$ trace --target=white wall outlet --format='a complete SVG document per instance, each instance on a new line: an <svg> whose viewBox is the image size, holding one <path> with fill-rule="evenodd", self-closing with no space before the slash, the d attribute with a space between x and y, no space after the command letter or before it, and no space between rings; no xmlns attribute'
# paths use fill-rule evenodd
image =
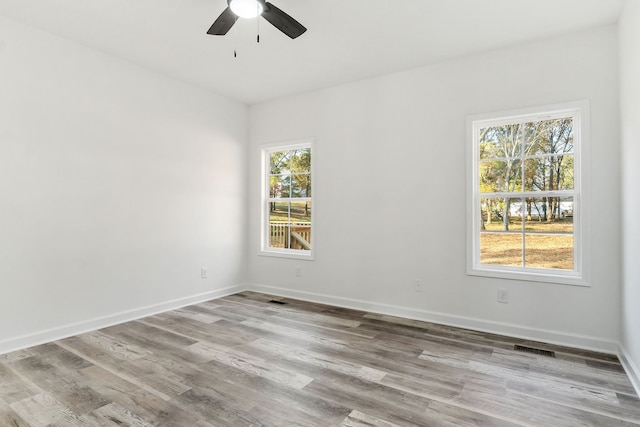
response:
<svg viewBox="0 0 640 427"><path fill-rule="evenodd" d="M202 279L206 279L208 276L208 269L206 267L202 267L201 270L201 277Z"/></svg>
<svg viewBox="0 0 640 427"><path fill-rule="evenodd" d="M302 268L298 267L297 269L296 267L296 277L302 277Z"/></svg>
<svg viewBox="0 0 640 427"><path fill-rule="evenodd" d="M424 290L424 285L421 279L415 279L414 282L414 290L417 292L423 292Z"/></svg>
<svg viewBox="0 0 640 427"><path fill-rule="evenodd" d="M507 304L509 301L509 294L508 290L504 289L498 289L497 294L497 301L500 303Z"/></svg>

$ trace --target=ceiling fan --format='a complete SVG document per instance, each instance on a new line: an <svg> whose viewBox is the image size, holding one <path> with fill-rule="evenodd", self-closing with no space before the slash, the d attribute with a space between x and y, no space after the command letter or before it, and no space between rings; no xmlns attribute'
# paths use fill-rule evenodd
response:
<svg viewBox="0 0 640 427"><path fill-rule="evenodd" d="M244 18L254 18L261 15L274 26L293 40L304 33L306 28L289 15L269 2L262 0L227 0L228 6L215 21L206 34L215 35L225 35L235 23L239 17Z"/></svg>

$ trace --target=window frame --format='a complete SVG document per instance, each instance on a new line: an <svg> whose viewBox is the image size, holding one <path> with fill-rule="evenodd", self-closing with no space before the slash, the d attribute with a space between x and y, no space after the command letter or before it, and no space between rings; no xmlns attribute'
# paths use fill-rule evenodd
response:
<svg viewBox="0 0 640 427"><path fill-rule="evenodd" d="M469 174L467 181L467 275L581 286L590 286L590 205L589 201L590 187L586 168L590 165L589 102L585 100L468 116L467 121L467 170ZM554 119L573 116L573 126L574 186L572 193L574 208L573 216L574 270L521 267L480 263L480 224L477 219L481 214L480 199L500 193L480 193L480 163L479 130L484 127ZM516 197L522 197L527 193L523 187ZM536 192L542 198L546 192Z"/></svg>
<svg viewBox="0 0 640 427"><path fill-rule="evenodd" d="M261 209L260 232L260 240L259 255L302 260L314 260L315 254L315 207L314 196L315 192L314 188L315 176L315 141L311 138L307 139L285 142L266 144L260 145L261 163ZM279 200L283 201L285 198L274 198L270 197L270 153L280 151L286 151L300 149L307 148L311 150L311 164L310 168L311 182L311 186L310 197L290 197L285 200L303 202L310 202L312 207L311 225L310 236L311 234L310 250L283 248L275 248L269 247L269 235L270 231L269 226L270 223L269 218L270 211L267 206L270 202Z"/></svg>

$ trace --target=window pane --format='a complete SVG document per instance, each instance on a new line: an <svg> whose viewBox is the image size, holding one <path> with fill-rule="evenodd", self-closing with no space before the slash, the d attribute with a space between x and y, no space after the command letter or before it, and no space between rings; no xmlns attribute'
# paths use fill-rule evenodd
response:
<svg viewBox="0 0 640 427"><path fill-rule="evenodd" d="M303 149L299 149L292 151L291 162L291 171L294 173L311 173L311 148L305 148Z"/></svg>
<svg viewBox="0 0 640 427"><path fill-rule="evenodd" d="M489 127L480 129L479 141L480 155L480 159L501 158L510 158L522 156L522 142L521 138L522 134L521 129L523 125L519 124L508 125Z"/></svg>
<svg viewBox="0 0 640 427"><path fill-rule="evenodd" d="M289 202L268 202L269 208L269 218L270 222L277 221L282 221L289 222Z"/></svg>
<svg viewBox="0 0 640 427"><path fill-rule="evenodd" d="M480 164L480 190L482 193L491 192L508 192L521 191L521 160L517 159L511 159L504 161L482 161Z"/></svg>
<svg viewBox="0 0 640 427"><path fill-rule="evenodd" d="M574 181L574 160L573 155L566 155L562 156L552 156L540 158L528 159L525 160L525 191L573 190Z"/></svg>
<svg viewBox="0 0 640 427"><path fill-rule="evenodd" d="M525 159L525 191L544 191L549 190L549 163L548 158Z"/></svg>
<svg viewBox="0 0 640 427"><path fill-rule="evenodd" d="M485 198L480 200L482 218L481 219L481 229L489 231L498 231L503 230L504 224L504 199L500 198Z"/></svg>
<svg viewBox="0 0 640 427"><path fill-rule="evenodd" d="M291 228L290 247L291 249L310 250L311 246L311 202L295 202L291 204Z"/></svg>
<svg viewBox="0 0 640 427"><path fill-rule="evenodd" d="M269 216L269 247L274 248L285 248L289 247L289 202L268 202Z"/></svg>
<svg viewBox="0 0 640 427"><path fill-rule="evenodd" d="M289 227L287 223L279 222L274 222L269 224L269 248L287 248L289 244L288 241Z"/></svg>
<svg viewBox="0 0 640 427"><path fill-rule="evenodd" d="M292 202L291 205L291 223L304 223L306 224L311 223L311 202Z"/></svg>
<svg viewBox="0 0 640 427"><path fill-rule="evenodd" d="M481 230L486 231L522 231L522 199L518 198L484 198L480 200L482 219Z"/></svg>
<svg viewBox="0 0 640 427"><path fill-rule="evenodd" d="M525 234L525 266L531 268L544 268L570 270L574 270L574 262L573 258L574 252L574 239L572 234Z"/></svg>
<svg viewBox="0 0 640 427"><path fill-rule="evenodd" d="M542 197L544 198L527 198L525 202L526 231L544 232L547 233L573 233L573 198Z"/></svg>
<svg viewBox="0 0 640 427"><path fill-rule="evenodd" d="M292 186L291 190L292 192L292 197L311 197L311 174L291 174Z"/></svg>
<svg viewBox="0 0 640 427"><path fill-rule="evenodd" d="M480 234L480 263L485 264L513 266L523 266L522 255L522 235L518 233L517 234L507 233L484 232Z"/></svg>
<svg viewBox="0 0 640 427"><path fill-rule="evenodd" d="M268 204L270 209L269 220L269 247L274 248L285 248L301 250L310 250L311 246L311 202L277 202Z"/></svg>
<svg viewBox="0 0 640 427"><path fill-rule="evenodd" d="M557 197L551 197L547 198L542 198L548 203L549 209L549 221L557 221L558 223L562 223L569 224L569 226L572 226L573 220L573 198L569 197L565 198Z"/></svg>
<svg viewBox="0 0 640 427"><path fill-rule="evenodd" d="M526 154L530 155L535 154L561 154L573 152L573 118L564 118L527 123L525 127L526 131Z"/></svg>
<svg viewBox="0 0 640 427"><path fill-rule="evenodd" d="M290 197L290 186L291 176L289 175L283 176L277 175L275 176L270 176L270 182L269 197L274 198L286 198Z"/></svg>
<svg viewBox="0 0 640 427"><path fill-rule="evenodd" d="M573 197L566 197L564 198L560 198L559 202L560 208L560 217L565 224L571 224L571 228L573 232L574 203Z"/></svg>
<svg viewBox="0 0 640 427"><path fill-rule="evenodd" d="M275 175L282 174L286 174L290 172L290 165L291 151L278 151L270 153L270 174Z"/></svg>

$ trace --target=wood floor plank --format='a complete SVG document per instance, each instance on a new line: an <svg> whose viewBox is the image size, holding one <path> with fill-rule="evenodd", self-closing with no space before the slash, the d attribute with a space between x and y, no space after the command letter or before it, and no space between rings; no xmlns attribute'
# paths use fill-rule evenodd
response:
<svg viewBox="0 0 640 427"><path fill-rule="evenodd" d="M99 331L84 334L79 337L89 344L110 354L124 361L138 359L150 354L150 352L142 348L125 342L104 334Z"/></svg>
<svg viewBox="0 0 640 427"><path fill-rule="evenodd" d="M99 408L83 418L88 422L100 425L101 426L111 426L116 427L126 425L124 426L139 427L153 427L153 424L150 423L130 412L116 403L111 403Z"/></svg>
<svg viewBox="0 0 640 427"><path fill-rule="evenodd" d="M127 380L129 376L122 377L97 366L92 366L81 371L82 375L92 382L94 390L100 393L109 401L124 409L133 417L141 419L155 426L160 425L190 426L199 421L199 417L192 415L188 408L183 408L177 404L170 398L164 399L151 392L147 391L148 386L141 387ZM93 413L100 417L100 408ZM140 379L135 382L142 382Z"/></svg>
<svg viewBox="0 0 640 427"><path fill-rule="evenodd" d="M256 339L260 336L259 331L241 327L226 320L221 320L212 324L208 324L204 326L191 321L190 319L168 318L157 316L154 316L139 320L141 323L178 334L184 337L192 339L196 341L210 341L212 336L216 337L215 341L230 347L243 344L248 341Z"/></svg>
<svg viewBox="0 0 640 427"><path fill-rule="evenodd" d="M42 393L9 405L15 412L31 426L38 426L61 425L73 427L87 427L96 426L97 424L82 420L79 415L47 393Z"/></svg>
<svg viewBox="0 0 640 427"><path fill-rule="evenodd" d="M242 347L243 350L250 348L256 350L258 354L281 358L287 361L298 361L321 368L327 369L367 381L377 381L383 378L387 372L360 364L325 356L321 353L289 346L277 342L264 339L258 339Z"/></svg>
<svg viewBox="0 0 640 427"><path fill-rule="evenodd" d="M539 426L569 427L574 426L600 426L605 427L614 426L636 426L640 424L601 415L587 410L575 408L559 402L543 401L531 396L517 393L508 393L496 394L491 390L484 388L477 390L473 383L469 383L462 394L453 400L452 404L492 414L497 414L517 421L526 425Z"/></svg>
<svg viewBox="0 0 640 427"><path fill-rule="evenodd" d="M23 359L34 355L30 349L22 349L24 350L20 350L4 354L0 354L0 362L4 361L8 363L17 360Z"/></svg>
<svg viewBox="0 0 640 427"><path fill-rule="evenodd" d="M302 310L286 305L274 305L269 307L269 312L270 316L287 319L292 319L299 322L316 326L326 327L330 329L335 327L346 328L357 328L362 322L353 318L337 317L322 313L312 312L308 310ZM250 303L249 300L232 295L225 300L237 304L247 306L251 310L259 309L264 306L264 302L256 303ZM228 305L233 309L233 305Z"/></svg>
<svg viewBox="0 0 640 427"><path fill-rule="evenodd" d="M83 357L102 369L115 375L132 384L133 384L163 400L167 401L171 400L171 396L153 387L142 378L138 372L132 370L129 364L120 360L104 354L98 359L93 357L91 348L88 349L82 342L73 338L75 339L68 339L58 342L60 346Z"/></svg>
<svg viewBox="0 0 640 427"><path fill-rule="evenodd" d="M0 426L15 427L29 427L29 424L7 404L4 400L0 398Z"/></svg>
<svg viewBox="0 0 640 427"><path fill-rule="evenodd" d="M266 378L288 387L299 389L303 388L313 380L313 378L288 370L275 368L271 366L263 359L253 357L247 354L238 353L238 350L232 353L218 349L212 344L201 342L188 347L188 350L207 358L245 371L253 375Z"/></svg>
<svg viewBox="0 0 640 427"><path fill-rule="evenodd" d="M38 346L34 356L11 363L12 369L36 384L44 391L38 395L43 399L37 402L50 402L54 400L78 416L92 411L109 402L86 383L78 372L82 369L91 366L91 363L64 349L55 344L49 344ZM56 396L51 401L44 398Z"/></svg>
<svg viewBox="0 0 640 427"><path fill-rule="evenodd" d="M208 427L265 426L381 426L484 426L508 427L640 426L640 401L616 356L568 348L425 322L307 302L253 292L241 293L0 356L0 425L23 427L66 426ZM555 351L555 358L513 350L516 344Z"/></svg>
<svg viewBox="0 0 640 427"><path fill-rule="evenodd" d="M369 426L382 427L398 427L396 424L390 423L373 416L368 415L354 409L349 415L340 425L342 427L365 427Z"/></svg>
<svg viewBox="0 0 640 427"><path fill-rule="evenodd" d="M198 310L197 307L185 307L183 308L165 313L164 316L174 317L179 318L185 318L193 320L197 322L207 324L216 322L222 319L218 316L213 315L205 311Z"/></svg>
<svg viewBox="0 0 640 427"><path fill-rule="evenodd" d="M40 389L32 386L31 383L26 383L21 376L20 376L8 366L0 362L0 401L10 403L21 400L39 393Z"/></svg>
<svg viewBox="0 0 640 427"><path fill-rule="evenodd" d="M162 364L156 362L155 358L148 357L128 362L125 369L130 376L135 374L139 378L146 384L172 398L189 390L190 386L184 382L184 378L167 368Z"/></svg>
<svg viewBox="0 0 640 427"><path fill-rule="evenodd" d="M205 370L195 376L189 377L190 383L202 387L217 387L220 393L229 393L233 396L243 396L242 402L249 402L254 405L252 412L261 412L265 418L265 424L275 426L284 424L313 426L336 425L351 411L343 405L325 401L304 389L300 390L289 387L284 387L280 384L263 377L252 375L244 370L214 361L208 362ZM234 400L230 399L232 405Z"/></svg>

